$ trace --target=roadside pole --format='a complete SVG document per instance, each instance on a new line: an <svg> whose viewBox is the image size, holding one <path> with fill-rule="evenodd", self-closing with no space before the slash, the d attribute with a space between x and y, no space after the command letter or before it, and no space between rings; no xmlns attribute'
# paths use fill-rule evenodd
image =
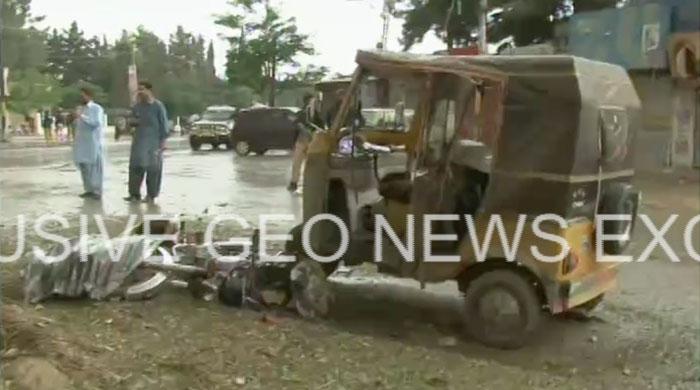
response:
<svg viewBox="0 0 700 390"><path fill-rule="evenodd" d="M488 54L487 37L487 22L488 4L488 0L480 0L479 15L479 45L481 54Z"/></svg>
<svg viewBox="0 0 700 390"><path fill-rule="evenodd" d="M131 63L128 67L128 82L127 80L128 86L127 86L129 93L130 98L129 103L132 107L136 102L136 94L138 83L138 73L136 61L136 47L135 43L132 43Z"/></svg>
<svg viewBox="0 0 700 390"><path fill-rule="evenodd" d="M4 47L3 43L4 37L4 24L2 10L2 6L0 6L0 75L2 79L0 83L0 142L7 142L6 135L6 125L7 121L6 114L6 84L7 82L4 61Z"/></svg>

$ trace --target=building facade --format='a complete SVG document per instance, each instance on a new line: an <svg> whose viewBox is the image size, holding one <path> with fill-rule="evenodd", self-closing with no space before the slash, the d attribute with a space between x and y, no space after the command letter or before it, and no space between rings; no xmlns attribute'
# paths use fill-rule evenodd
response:
<svg viewBox="0 0 700 390"><path fill-rule="evenodd" d="M560 31L560 35L556 41L558 47L565 52L578 56L617 64L627 69L643 104L643 128L637 132L637 167L643 170L655 170L671 167L700 166L700 0L631 0L626 7L575 14Z"/></svg>

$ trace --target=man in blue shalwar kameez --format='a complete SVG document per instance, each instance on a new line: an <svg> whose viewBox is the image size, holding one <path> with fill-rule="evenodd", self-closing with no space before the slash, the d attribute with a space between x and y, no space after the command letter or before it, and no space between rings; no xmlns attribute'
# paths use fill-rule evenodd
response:
<svg viewBox="0 0 700 390"><path fill-rule="evenodd" d="M87 88L81 88L81 98L83 102L83 107L76 112L76 130L74 148L74 160L81 174L82 179L85 192L81 196L82 198L101 199L103 188L103 144L102 144L104 125L104 112L102 107L93 101L93 92Z"/></svg>
<svg viewBox="0 0 700 390"><path fill-rule="evenodd" d="M161 183L163 164L163 152L165 148L165 143L169 133L167 115L164 105L154 97L151 84L145 81L138 84L138 102L132 109L132 114L136 122L136 130L132 139L129 169L129 196L124 199L131 202L141 201L141 187L145 177L146 183L147 197L142 201L152 203L159 196Z"/></svg>

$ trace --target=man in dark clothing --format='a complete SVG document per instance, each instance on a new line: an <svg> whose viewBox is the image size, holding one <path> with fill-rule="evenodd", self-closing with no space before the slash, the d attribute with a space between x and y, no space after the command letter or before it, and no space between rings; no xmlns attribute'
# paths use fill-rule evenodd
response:
<svg viewBox="0 0 700 390"><path fill-rule="evenodd" d="M53 118L50 112L51 111L45 110L42 116L42 125L44 132L45 141L48 143L52 140L52 132Z"/></svg>
<svg viewBox="0 0 700 390"><path fill-rule="evenodd" d="M312 94L306 94L303 101L304 103L302 110L298 113L295 123L296 127L295 145L293 155L292 175L291 180L287 188L291 192L295 192L298 188L298 184L301 174L301 169L306 157L308 146L311 140L313 132L317 129L322 128L323 123L317 110L315 98Z"/></svg>
<svg viewBox="0 0 700 390"><path fill-rule="evenodd" d="M145 81L138 84L138 102L132 109L136 124L136 130L132 139L129 169L129 196L124 199L131 202L141 201L141 194L140 190L145 177L146 181L147 197L142 201L153 203L160 193L163 166L162 159L166 141L169 134L167 115L164 105L154 97L151 84Z"/></svg>
<svg viewBox="0 0 700 390"><path fill-rule="evenodd" d="M333 105L329 111L326 118L326 122L327 128L331 128L334 120L340 110L345 92L343 89L336 91L334 97L334 101Z"/></svg>

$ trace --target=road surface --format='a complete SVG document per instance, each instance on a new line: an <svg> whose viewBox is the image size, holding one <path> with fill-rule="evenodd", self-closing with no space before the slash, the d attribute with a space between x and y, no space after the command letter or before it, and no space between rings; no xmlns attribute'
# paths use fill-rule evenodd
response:
<svg viewBox="0 0 700 390"><path fill-rule="evenodd" d="M86 388L169 389L191 388L230 389L237 383L250 383L250 388L449 389L479 388L636 389L697 389L700 384L700 264L691 260L684 249L682 224L700 212L700 184L665 176L640 178L637 184L645 191L642 209L660 227L670 214L680 214L679 221L668 235L670 245L684 261L676 265L657 247L648 263L622 266L619 290L609 295L593 321L584 323L550 318L532 345L517 351L493 351L461 338L454 325L460 303L454 284L446 283L419 290L416 283L372 276L337 280L337 302L329 320L313 324L291 318L260 321L259 314L243 311L230 311L218 305L198 302L175 291L145 303L110 303L94 306L87 303L48 303L42 308L25 308L26 314L54 321L47 329L53 340L70 340L59 353L47 347L22 352L46 356ZM260 213L291 214L300 219L301 196L285 191L292 159L286 153L240 158L227 151L169 150L166 157L163 193L156 207L130 206L121 199L126 195L128 155L124 147L109 150L105 196L102 203L77 198L83 187L66 151L16 151L0 156L0 214L4 227L11 227L17 215L97 213L113 216L147 212L166 214L200 214L234 213L254 222ZM5 303L21 301L17 269L5 269ZM640 223L631 253L639 255L650 241L652 235ZM39 329L29 321L31 331Z"/></svg>

